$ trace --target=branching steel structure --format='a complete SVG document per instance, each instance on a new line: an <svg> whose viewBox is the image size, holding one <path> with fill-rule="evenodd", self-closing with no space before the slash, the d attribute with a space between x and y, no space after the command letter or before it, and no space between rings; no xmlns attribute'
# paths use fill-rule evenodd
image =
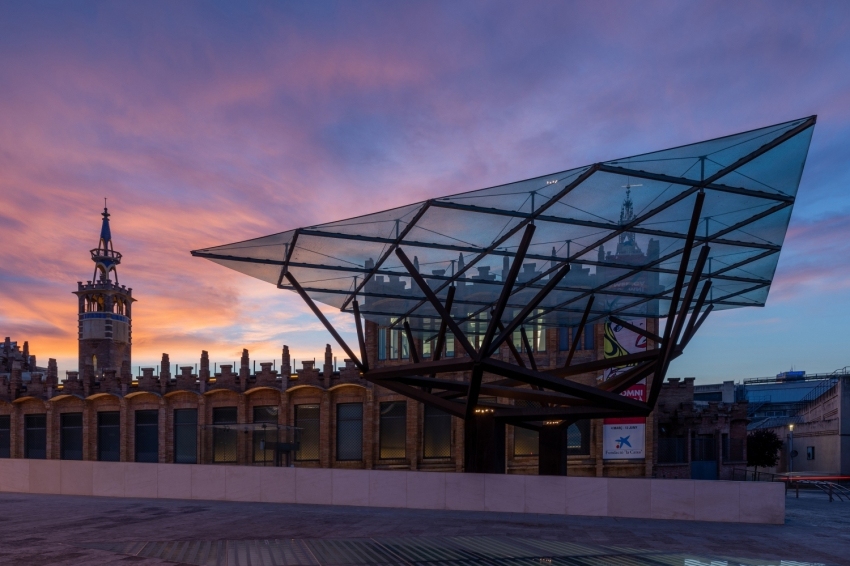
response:
<svg viewBox="0 0 850 566"><path fill-rule="evenodd" d="M361 371L364 379L467 420L482 412L501 422L537 429L554 422L561 426L580 418L647 415L653 408L670 361L679 356L712 310L764 305L787 228L816 118L810 117L731 136L639 156L602 163L498 187L454 195L352 219L298 229L253 240L191 252L299 294ZM572 363L584 325L606 318L647 338L652 347L645 352L584 363ZM565 366L541 371L530 354L527 365L514 340L529 353L533 349L526 330L535 327L575 327ZM411 364L377 367L368 360L362 318L405 332ZM360 353L355 353L318 308L316 300L354 314ZM594 387L568 378L624 365L629 369ZM644 378L651 383L646 403L619 394ZM628 321L643 318L667 318L660 336ZM461 350L453 357L441 359L449 332ZM417 337L432 344L430 360L417 350ZM506 343L516 363L508 363L495 356ZM490 271L493 261L502 268L499 277ZM438 376L462 372L464 378ZM485 382L484 373L499 377Z"/></svg>

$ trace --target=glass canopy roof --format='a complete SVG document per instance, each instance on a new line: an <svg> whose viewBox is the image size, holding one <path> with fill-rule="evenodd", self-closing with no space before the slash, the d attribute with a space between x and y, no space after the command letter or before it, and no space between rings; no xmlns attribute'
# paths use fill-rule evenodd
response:
<svg viewBox="0 0 850 566"><path fill-rule="evenodd" d="M572 269L525 321L526 325L565 326L577 324L591 295L595 296L588 322L614 315L628 319L666 316L698 191L704 191L705 197L694 247L710 244L710 255L701 279L713 281L707 302L717 310L765 304L792 211L816 119L811 117L707 141L559 172L499 186L447 196L345 220L304 227L246 241L198 250L191 253L285 289L293 289L283 274L288 271L313 300L351 312L355 297L364 318L386 326L408 320L414 332L433 335L439 325L438 315L394 252L400 246L442 301L451 285L457 286L451 315L473 336L482 332L528 223L536 228L503 316L507 324L566 262ZM694 266L698 253L690 254L689 271Z"/></svg>

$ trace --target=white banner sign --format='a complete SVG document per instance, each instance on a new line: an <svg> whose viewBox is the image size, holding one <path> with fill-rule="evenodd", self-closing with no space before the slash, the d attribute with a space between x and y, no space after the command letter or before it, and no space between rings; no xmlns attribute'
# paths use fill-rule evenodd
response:
<svg viewBox="0 0 850 566"><path fill-rule="evenodd" d="M643 459L645 450L645 424L603 424L603 459Z"/></svg>

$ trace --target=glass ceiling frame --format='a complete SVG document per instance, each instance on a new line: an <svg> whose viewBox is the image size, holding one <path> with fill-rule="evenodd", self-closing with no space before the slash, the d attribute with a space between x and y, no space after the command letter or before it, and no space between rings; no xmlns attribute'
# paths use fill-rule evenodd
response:
<svg viewBox="0 0 850 566"><path fill-rule="evenodd" d="M746 266L769 258L775 268L782 242L734 237L763 219L790 211L796 198L793 193L731 185L730 176L757 158L814 127L816 116L724 138L734 141L747 134L766 142L705 178L706 156L700 159L699 175L679 175L640 169L642 163L652 163L653 154L615 160L568 171L561 175L570 181L532 211L470 203L480 191L427 200L398 210L394 234L380 235L348 229L353 221L365 226L373 215L298 229L281 234L278 259L241 255L239 250L251 246L252 241L196 251L192 254L220 261L238 270L240 261L281 267L275 284L281 289L294 290L284 279L288 271L328 272L331 282L347 275L354 281L350 286L324 285L315 276L302 280L303 288L316 299L351 313L353 299L361 297L361 315L386 326L398 327L403 320L411 320L414 333L433 339L420 321L435 318L432 309L421 312L427 301L409 284L403 291L374 288L375 278L408 277L400 265L386 266L398 247L472 256L452 274L424 274L437 295L451 286L474 284L491 289L487 297L456 296L454 317L461 323L489 314L499 290L499 281L475 281L470 272L484 261L500 258L513 259L517 252L509 247L527 224L540 223L597 230L601 235L588 243L573 242L566 257L530 252L524 258L553 264L515 287L509 307L517 310L523 307L523 295L541 289L548 277L564 264L597 270L604 269L617 273L592 285L563 283L556 290L573 294L532 314L528 321L547 326L574 326L588 296L601 294L635 300L612 307L600 301L591 313L590 323L614 314L630 318L649 317L654 313L632 312L643 304L656 302L655 312L663 312L663 301L669 301L673 287L652 290L622 288L619 284L642 274L651 273L674 277L679 267L669 264L683 252L682 247L635 265L615 259L592 258L593 251L627 233L670 241L685 241L686 232L653 225L652 220L702 190L721 195L737 195L765 205L735 222L695 236L696 245L714 244L741 251L745 257L728 265L715 266L703 277L734 286L732 290L709 297L708 302L718 308L763 306L766 295L755 300L747 294L770 288L773 270L766 276L749 276ZM600 173L617 176L630 186L633 180L645 180L685 188L624 223L555 213L555 205L569 202L570 195ZM431 241L412 235L426 216L450 211L492 222L506 219L512 226L486 245L475 245L440 237ZM335 262L316 254L311 262L292 257L304 240L321 241L332 250L336 242L383 248L372 266L343 258ZM546 188L554 175L526 181L525 191L533 195ZM666 152L703 146L719 140L711 140ZM380 310L369 309L370 298L381 302ZM549 313L567 313L575 316L550 319ZM511 185L488 189L510 191Z"/></svg>
<svg viewBox="0 0 850 566"><path fill-rule="evenodd" d="M579 418L648 415L655 404L670 362L679 356L712 310L764 305L785 235L816 120L814 116L723 138L589 166L508 185L453 195L352 219L306 227L261 238L191 252L299 294L367 380L470 421L481 410L506 423L536 429L550 425L565 426ZM585 325L606 318L647 338L649 345L645 352L575 364L571 363ZM413 364L370 368L361 317L405 332ZM565 365L547 370L537 369L526 326L575 326ZM356 355L317 306L317 300L354 314L360 355ZM625 366L629 368L594 388L567 378ZM647 401L638 401L619 394L645 378L651 384ZM635 318L667 318L662 336L628 321ZM459 348L456 358L440 360L444 342L452 334ZM435 341L430 360L419 357L417 337ZM541 253L539 247L561 242L567 253ZM501 259L504 267L498 277L483 262ZM504 343L515 361L507 364L497 355ZM480 395L526 402L522 405L480 399ZM616 204L620 206L620 221L609 220ZM622 191L611 187L625 181L625 199L619 204ZM632 189L646 188L635 196L639 210L635 212ZM424 265L445 267L425 274ZM514 333L521 334L521 349L514 344ZM483 382L485 372L501 379Z"/></svg>

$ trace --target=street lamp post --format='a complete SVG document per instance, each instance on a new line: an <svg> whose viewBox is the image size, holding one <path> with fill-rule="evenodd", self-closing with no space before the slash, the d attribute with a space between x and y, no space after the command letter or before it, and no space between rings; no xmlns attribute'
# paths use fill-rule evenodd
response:
<svg viewBox="0 0 850 566"><path fill-rule="evenodd" d="M793 437L794 423L790 424L789 425L790 436L788 456L789 454L789 473L793 473Z"/></svg>

